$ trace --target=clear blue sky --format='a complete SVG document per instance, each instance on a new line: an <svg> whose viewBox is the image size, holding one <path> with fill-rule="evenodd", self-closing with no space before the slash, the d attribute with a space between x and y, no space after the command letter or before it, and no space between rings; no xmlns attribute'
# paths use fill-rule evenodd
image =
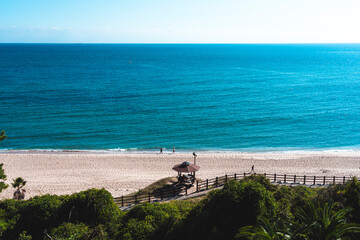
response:
<svg viewBox="0 0 360 240"><path fill-rule="evenodd" d="M175 0L60 0L1 0L0 5L0 42L21 42L26 43L30 42L67 43L71 42L110 43L289 43L318 42L360 42L360 0Z"/></svg>

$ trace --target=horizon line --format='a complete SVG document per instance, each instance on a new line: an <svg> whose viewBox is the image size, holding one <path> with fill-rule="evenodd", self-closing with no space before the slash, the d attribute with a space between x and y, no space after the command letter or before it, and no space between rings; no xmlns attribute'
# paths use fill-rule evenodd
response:
<svg viewBox="0 0 360 240"><path fill-rule="evenodd" d="M131 42L0 42L0 44L185 44L236 44L240 44L238 45L245 44L275 44L273 45L280 44L360 44L360 42L273 42L275 43L269 42L241 42L237 43L227 42L196 42L162 42Z"/></svg>

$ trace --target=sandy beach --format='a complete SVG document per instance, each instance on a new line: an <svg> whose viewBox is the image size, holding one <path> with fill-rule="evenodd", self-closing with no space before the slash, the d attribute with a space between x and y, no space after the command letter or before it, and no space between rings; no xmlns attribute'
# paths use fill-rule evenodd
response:
<svg viewBox="0 0 360 240"><path fill-rule="evenodd" d="M90 153L76 152L70 153L26 152L24 153L0 153L0 162L4 163L5 172L8 177L7 181L8 185L15 177L23 177L27 182L26 188L27 192L26 198L46 194L69 194L91 188L104 188L110 192L116 197L134 192L164 177L177 176L176 172L172 170L173 165L186 161L193 162L192 153L111 153ZM255 167L255 171L259 173L269 173L328 176L360 176L360 152L354 151L346 151L332 152L294 152L270 153L198 152L197 163L201 168L196 176L201 179L211 178L228 174L249 172L253 164ZM1 193L0 199L12 197L13 190L10 185L7 190Z"/></svg>

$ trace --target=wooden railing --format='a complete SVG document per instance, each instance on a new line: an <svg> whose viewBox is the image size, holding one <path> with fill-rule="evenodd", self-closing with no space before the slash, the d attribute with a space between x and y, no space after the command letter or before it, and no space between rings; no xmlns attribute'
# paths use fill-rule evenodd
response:
<svg viewBox="0 0 360 240"><path fill-rule="evenodd" d="M115 203L120 206L125 206L131 204L138 204L146 202L152 202L161 201L165 199L171 198L183 194L187 195L188 193L188 189L183 185L173 185L173 186L163 189L156 190L151 193L137 194L130 196L123 196L116 198L114 198Z"/></svg>
<svg viewBox="0 0 360 240"><path fill-rule="evenodd" d="M344 184L348 181L354 177L349 177L341 176L343 177L331 176L316 176L298 175L276 174L261 174L251 173L235 174L218 177L195 182L195 191L198 192L216 188L225 185L228 181L233 180L240 180L247 176L256 175L261 175L266 177L272 183L286 185L286 184L291 185L297 184L302 185L308 185L319 186L339 184ZM151 193L136 194L131 196L123 196L114 198L115 203L120 206L125 206L134 204L138 204L146 202L154 202L161 201L181 195L188 195L188 189L183 185L174 185L167 188L154 191Z"/></svg>

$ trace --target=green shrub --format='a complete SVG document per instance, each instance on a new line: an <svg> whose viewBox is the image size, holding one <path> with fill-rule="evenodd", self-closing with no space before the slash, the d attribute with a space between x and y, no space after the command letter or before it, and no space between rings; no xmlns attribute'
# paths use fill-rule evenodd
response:
<svg viewBox="0 0 360 240"><path fill-rule="evenodd" d="M308 236L310 240L311 239L327 240L328 239L343 239L344 236L350 234L356 234L360 232L360 224L348 223L347 215L351 211L351 207L346 207L339 210L335 210L333 202L325 203L320 203L318 200L308 201L306 208L302 209L298 208L296 214L299 220L301 233ZM352 237L349 239L360 239L357 237Z"/></svg>
<svg viewBox="0 0 360 240"><path fill-rule="evenodd" d="M351 181L347 182L347 183L344 190L338 192L338 196L341 196L338 198L343 198L343 201L344 207L348 207L352 208L352 210L349 215L349 221L355 223L360 223L360 182L354 177ZM353 239L360 239L360 233L352 233L350 238Z"/></svg>
<svg viewBox="0 0 360 240"><path fill-rule="evenodd" d="M49 235L53 238L57 240L84 240L89 239L90 235L91 235L92 231L88 226L82 223L75 224L71 223L64 223L59 226L59 227L52 229Z"/></svg>
<svg viewBox="0 0 360 240"><path fill-rule="evenodd" d="M277 202L277 206L276 213L277 218L289 221L293 220L293 215L291 212L292 205L294 200L294 189L290 187L286 186L281 186L277 188L276 192L274 192L274 197Z"/></svg>
<svg viewBox="0 0 360 240"><path fill-rule="evenodd" d="M116 220L122 213L120 209L116 205L113 200L112 196L109 192L104 189L99 190L97 189L90 189L88 190L73 194L65 198L64 202L61 207L61 214L63 219L72 222L81 222L86 223L91 225L89 226L95 226L99 224L105 224Z"/></svg>
<svg viewBox="0 0 360 240"><path fill-rule="evenodd" d="M121 239L167 239L170 232L172 231L173 227L184 219L193 207L195 204L190 202L174 201L174 202L158 204L160 203L151 204L147 203L137 206L132 209L124 216L120 236Z"/></svg>
<svg viewBox="0 0 360 240"><path fill-rule="evenodd" d="M21 202L8 199L10 200L4 200L0 202L0 237L1 237L8 234L5 233L9 233L12 232L16 224L16 223L20 217L19 210Z"/></svg>
<svg viewBox="0 0 360 240"><path fill-rule="evenodd" d="M69 196L62 196L50 195L38 196L25 201L20 201L8 200L0 202L0 236L4 239L17 239L20 233L24 231L28 233L35 239L42 239L44 235L44 230L49 230L57 227L61 224L65 222L84 223L89 225L93 229L98 229L98 224L102 224L106 227L100 231L107 231L111 233L118 227L119 220L123 212L116 206L110 193L104 190L91 189L82 192L73 194Z"/></svg>
<svg viewBox="0 0 360 240"><path fill-rule="evenodd" d="M27 231L34 239L38 239L42 238L44 229L48 229L53 227L57 225L62 220L58 214L58 210L62 202L61 197L54 195L46 195L42 196L38 196L30 199L26 201L22 202L20 209L20 216L19 220L16 225L16 233Z"/></svg>
<svg viewBox="0 0 360 240"><path fill-rule="evenodd" d="M305 208L307 203L308 202L316 198L317 194L315 190L308 187L299 185L293 188L293 196L294 196L292 200L292 207L291 211L294 212L295 208Z"/></svg>
<svg viewBox="0 0 360 240"><path fill-rule="evenodd" d="M335 185L331 185L327 187L315 189L317 193L316 199L320 202L325 204L326 203L330 200L335 203L336 202L338 202L339 203L335 205L342 205L339 207L343 207L345 200L344 194L346 185L341 184L337 184Z"/></svg>
<svg viewBox="0 0 360 240"><path fill-rule="evenodd" d="M177 229L172 238L179 239L231 239L240 227L248 225L255 225L259 216L268 216L273 217L275 213L275 200L271 192L267 191L264 185L251 178L248 178L238 182L234 181L229 182L220 190L214 191L193 210L183 222L182 226Z"/></svg>
<svg viewBox="0 0 360 240"><path fill-rule="evenodd" d="M301 219L293 214L302 209L306 209L307 203L315 199L321 203L333 200L333 211L337 211L347 206L353 209L348 219L353 222L360 222L360 184L355 178L345 186L335 185L328 188L314 189L303 186L291 187L271 185L269 181L262 176L251 176L239 181L231 181L226 184L223 189L213 191L201 201L196 203L189 201L175 201L167 203L141 204L124 213L116 206L110 193L105 190L90 189L85 191L67 196L46 195L32 198L26 201L5 200L0 202L0 239L44 239L44 229L54 239L125 239L129 240L146 239L154 240L169 239L232 239L240 227L251 225L255 227L260 219L267 219L270 225L276 223L271 230L278 226L283 226L282 231L291 233L293 226L301 224ZM358 233L351 233L351 239L360 239Z"/></svg>
<svg viewBox="0 0 360 240"><path fill-rule="evenodd" d="M119 239L130 240L141 240L150 239L151 236L156 229L155 226L155 222L153 217L151 216L146 216L144 220L132 219L128 220L124 226L123 225L123 229L121 232L121 236L123 236Z"/></svg>
<svg viewBox="0 0 360 240"><path fill-rule="evenodd" d="M360 182L355 178L352 179L352 180L347 183L345 189L344 193L345 203L344 201L345 206L350 207L354 210L350 213L350 216L351 221L358 223L360 223Z"/></svg>
<svg viewBox="0 0 360 240"><path fill-rule="evenodd" d="M272 191L272 192L276 191L278 187L276 185L272 184L271 183L269 179L262 175L250 175L243 180L246 181L252 181L257 182L264 186L268 191Z"/></svg>
<svg viewBox="0 0 360 240"><path fill-rule="evenodd" d="M24 232L20 233L18 240L32 240L32 236L31 235L27 235L26 231L22 231Z"/></svg>

